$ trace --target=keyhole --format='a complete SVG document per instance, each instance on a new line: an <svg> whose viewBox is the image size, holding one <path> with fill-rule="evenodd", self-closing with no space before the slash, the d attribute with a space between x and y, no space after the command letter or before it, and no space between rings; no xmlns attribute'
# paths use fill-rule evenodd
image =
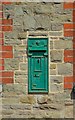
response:
<svg viewBox="0 0 75 120"><path fill-rule="evenodd" d="M37 43L36 41L36 45L39 45L38 41Z"/></svg>
<svg viewBox="0 0 75 120"><path fill-rule="evenodd" d="M39 58L38 60L38 64L40 62Z"/></svg>

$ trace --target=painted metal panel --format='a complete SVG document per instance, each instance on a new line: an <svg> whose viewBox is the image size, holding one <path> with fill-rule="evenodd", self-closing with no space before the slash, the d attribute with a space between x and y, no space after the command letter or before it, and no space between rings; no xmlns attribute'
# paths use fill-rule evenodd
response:
<svg viewBox="0 0 75 120"><path fill-rule="evenodd" d="M28 83L28 89L29 93L40 93L44 92L44 93L46 92L47 94L48 90L48 38L29 38L28 41L28 80L29 78Z"/></svg>

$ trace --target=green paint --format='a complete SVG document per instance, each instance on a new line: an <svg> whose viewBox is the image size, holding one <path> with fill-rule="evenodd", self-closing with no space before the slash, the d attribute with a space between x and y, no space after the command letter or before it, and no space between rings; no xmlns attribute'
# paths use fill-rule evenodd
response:
<svg viewBox="0 0 75 120"><path fill-rule="evenodd" d="M29 93L47 93L48 91L48 38L29 38L28 41L28 80L29 78L28 83L28 89Z"/></svg>

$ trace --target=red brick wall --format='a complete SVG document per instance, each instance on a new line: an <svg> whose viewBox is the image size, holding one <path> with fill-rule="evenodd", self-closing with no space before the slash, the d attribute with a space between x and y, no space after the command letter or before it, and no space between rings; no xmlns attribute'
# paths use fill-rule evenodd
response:
<svg viewBox="0 0 75 120"><path fill-rule="evenodd" d="M64 26L64 37L73 37L73 43L74 45L74 33L75 35L74 28L75 30L74 18L75 14L74 16L75 12L75 9L74 11L75 5L75 3L70 3L66 2L68 3L64 3L64 8L65 10L72 9L73 11L72 15L73 13L73 21L68 23L65 23ZM64 53L64 62L68 62L73 63L73 72L74 72L74 61L75 61L74 55L75 51L74 48L75 44L74 46L73 44L73 50L65 50ZM74 77L74 73L73 74L73 76L65 76L64 79L64 88L67 89L72 89L73 87L73 85L75 81Z"/></svg>
<svg viewBox="0 0 75 120"><path fill-rule="evenodd" d="M7 83L13 83L13 80L14 72L12 71L7 70L9 71L5 71L4 64L4 60L8 58L13 58L13 50L12 46L5 46L4 43L4 36L5 32L12 32L13 28L13 20L11 19L4 18L2 6L4 5L2 4L6 4L10 5L12 3L10 2L4 2L0 4L0 83L6 84Z"/></svg>

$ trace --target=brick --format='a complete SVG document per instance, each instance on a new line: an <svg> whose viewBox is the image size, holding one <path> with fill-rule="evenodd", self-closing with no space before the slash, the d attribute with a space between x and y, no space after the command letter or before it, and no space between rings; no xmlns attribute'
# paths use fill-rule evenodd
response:
<svg viewBox="0 0 75 120"><path fill-rule="evenodd" d="M0 19L0 25L3 25L2 24L2 19ZM3 26L0 26L1 27Z"/></svg>
<svg viewBox="0 0 75 120"><path fill-rule="evenodd" d="M2 5L0 5L0 11L2 11Z"/></svg>
<svg viewBox="0 0 75 120"><path fill-rule="evenodd" d="M0 70L4 70L4 66L0 66Z"/></svg>
<svg viewBox="0 0 75 120"><path fill-rule="evenodd" d="M2 40L4 39L0 40L0 45L3 45L4 44L4 40Z"/></svg>
<svg viewBox="0 0 75 120"><path fill-rule="evenodd" d="M4 77L13 77L14 73L11 71L12 72L7 71L9 72L6 71L4 72L0 72L0 78L1 76Z"/></svg>
<svg viewBox="0 0 75 120"><path fill-rule="evenodd" d="M64 50L64 56L67 56L65 57L69 56L73 56L73 50Z"/></svg>
<svg viewBox="0 0 75 120"><path fill-rule="evenodd" d="M75 50L75 42L73 42L73 47Z"/></svg>
<svg viewBox="0 0 75 120"><path fill-rule="evenodd" d="M3 19L2 22L2 24L7 25L12 25L13 22L12 19Z"/></svg>
<svg viewBox="0 0 75 120"><path fill-rule="evenodd" d="M66 37L70 37L75 36L75 34L74 36L75 32L68 30L69 31L64 31L64 36Z"/></svg>
<svg viewBox="0 0 75 120"><path fill-rule="evenodd" d="M64 83L64 89L72 89L73 88L73 84L71 83L67 84L69 83Z"/></svg>
<svg viewBox="0 0 75 120"><path fill-rule="evenodd" d="M4 64L4 59L0 59L0 64Z"/></svg>
<svg viewBox="0 0 75 120"><path fill-rule="evenodd" d="M2 46L2 50L5 51L12 51L12 46Z"/></svg>
<svg viewBox="0 0 75 120"><path fill-rule="evenodd" d="M13 83L13 78L0 78L0 83L4 84L9 83Z"/></svg>
<svg viewBox="0 0 75 120"><path fill-rule="evenodd" d="M1 54L0 52L0 57L5 58L13 58L13 53L11 52L2 52Z"/></svg>
<svg viewBox="0 0 75 120"><path fill-rule="evenodd" d="M75 80L74 78L73 80L73 76L66 76L68 77L64 77L64 82L74 82Z"/></svg>
<svg viewBox="0 0 75 120"><path fill-rule="evenodd" d="M64 62L73 62L73 57L64 57Z"/></svg>
<svg viewBox="0 0 75 120"><path fill-rule="evenodd" d="M0 12L0 18L4 17L3 16L3 12Z"/></svg>
<svg viewBox="0 0 75 120"><path fill-rule="evenodd" d="M12 26L2 26L2 30L5 31L12 31Z"/></svg>
<svg viewBox="0 0 75 120"><path fill-rule="evenodd" d="M70 2L71 3L64 3L64 9L73 9L73 6L74 4Z"/></svg>
<svg viewBox="0 0 75 120"><path fill-rule="evenodd" d="M2 26L0 24L0 31L2 31Z"/></svg>
<svg viewBox="0 0 75 120"><path fill-rule="evenodd" d="M0 53L2 50L2 46L0 46Z"/></svg>
<svg viewBox="0 0 75 120"><path fill-rule="evenodd" d="M64 29L75 29L75 24L70 23L66 23L65 25L64 23Z"/></svg>
<svg viewBox="0 0 75 120"><path fill-rule="evenodd" d="M0 32L0 38L3 38L4 36L3 32Z"/></svg>
<svg viewBox="0 0 75 120"><path fill-rule="evenodd" d="M2 2L2 4L8 5L12 4L12 2Z"/></svg>

